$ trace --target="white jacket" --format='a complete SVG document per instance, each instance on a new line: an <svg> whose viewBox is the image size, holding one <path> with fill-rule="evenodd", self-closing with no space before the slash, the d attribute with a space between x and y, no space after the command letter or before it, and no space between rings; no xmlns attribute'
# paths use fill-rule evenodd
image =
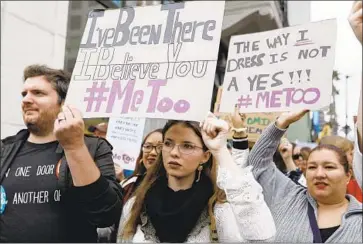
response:
<svg viewBox="0 0 363 244"><path fill-rule="evenodd" d="M241 242L271 240L274 236L276 231L274 221L270 211L265 202L262 192L262 188L255 179L251 171L251 166L246 167L247 163L248 150L241 150L233 149L232 154L233 157L240 167L241 171L239 173L240 177L231 177L232 173L227 169L219 166L217 176L217 185L226 192L227 202L222 204L216 204L214 208L214 212L219 241L222 242ZM152 243L157 241L154 233L145 215L141 215L142 224L138 226L135 235L129 240L120 240L120 234L130 214L130 211L135 200L135 196L127 201L123 209L119 229L118 238L117 242L147 242ZM210 242L210 232L207 211L204 211L200 219L195 227L188 236L187 242Z"/></svg>

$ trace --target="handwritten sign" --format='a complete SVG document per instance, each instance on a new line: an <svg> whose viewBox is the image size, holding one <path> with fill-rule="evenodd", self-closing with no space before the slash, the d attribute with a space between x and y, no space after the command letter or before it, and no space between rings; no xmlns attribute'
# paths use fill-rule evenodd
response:
<svg viewBox="0 0 363 244"><path fill-rule="evenodd" d="M248 138L249 139L247 140L256 142L262 133L264 129L274 121L275 121L279 113L254 113L250 114L246 114L247 118L246 119Z"/></svg>
<svg viewBox="0 0 363 244"><path fill-rule="evenodd" d="M136 164L136 160L139 154L143 138L143 134L145 123L145 119L141 118L110 118L109 120L107 133L106 138L111 144L113 147L113 158L114 162L120 165L123 169L130 170L134 170Z"/></svg>
<svg viewBox="0 0 363 244"><path fill-rule="evenodd" d="M249 113L247 114L246 115L246 123L248 140L251 142L256 142L262 133L263 130L277 118L280 114L281 113ZM214 114L220 118L225 120L229 122L228 119L228 113L219 113L220 101L223 88L221 86L218 90L216 102L214 108ZM229 136L229 139L232 139L232 136L233 132L230 132Z"/></svg>
<svg viewBox="0 0 363 244"><path fill-rule="evenodd" d="M221 112L232 112L236 103L239 107L241 112L280 112L303 108L317 110L330 104L331 100L332 80L332 73L334 64L336 35L337 29L335 20L327 20L309 24L247 35L233 36L230 41L229 50L220 109Z"/></svg>
<svg viewBox="0 0 363 244"><path fill-rule="evenodd" d="M181 3L100 11L94 11L90 13L81 42L66 101L80 108L85 118L96 117L141 117L154 118L200 120L209 111L215 74L224 10L224 1L190 1Z"/></svg>

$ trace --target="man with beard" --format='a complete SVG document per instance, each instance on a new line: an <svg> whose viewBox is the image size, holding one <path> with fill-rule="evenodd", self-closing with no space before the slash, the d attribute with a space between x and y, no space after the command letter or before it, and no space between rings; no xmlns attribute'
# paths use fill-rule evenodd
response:
<svg viewBox="0 0 363 244"><path fill-rule="evenodd" d="M23 119L27 129L22 130L14 136L2 140L1 150L0 187L1 192L0 219L0 242L97 242L97 235L96 228L110 226L114 224L119 220L122 209L120 187L116 180L111 145L103 138L84 136L84 124L80 111L64 103L71 76L62 70L52 69L46 66L33 65L24 69L24 82L22 92L22 107Z"/></svg>

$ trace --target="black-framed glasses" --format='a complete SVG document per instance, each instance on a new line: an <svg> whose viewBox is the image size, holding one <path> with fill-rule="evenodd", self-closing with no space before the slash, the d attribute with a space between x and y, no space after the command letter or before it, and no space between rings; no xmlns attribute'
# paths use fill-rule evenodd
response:
<svg viewBox="0 0 363 244"><path fill-rule="evenodd" d="M146 145L145 143L142 147L142 151L145 153L149 153L152 152L155 147L156 154L157 153L158 155L161 151L163 147L163 144L160 143L160 144L155 145L148 143Z"/></svg>
<svg viewBox="0 0 363 244"><path fill-rule="evenodd" d="M186 143L176 144L173 142L169 141L165 141L163 144L162 150L167 152L171 152L174 148L176 146L177 146L180 153L188 155L194 153L195 150L198 149L205 150L201 147L199 147L191 143Z"/></svg>

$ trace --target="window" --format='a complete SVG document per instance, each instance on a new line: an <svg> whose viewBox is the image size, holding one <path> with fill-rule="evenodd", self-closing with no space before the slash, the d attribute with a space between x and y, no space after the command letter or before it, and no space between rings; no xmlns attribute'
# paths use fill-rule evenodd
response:
<svg viewBox="0 0 363 244"><path fill-rule="evenodd" d="M70 26L71 30L77 30L81 29L82 25L82 19L80 15L73 15L72 17L71 15Z"/></svg>
<svg viewBox="0 0 363 244"><path fill-rule="evenodd" d="M87 22L89 12L94 9L105 9L105 7L96 1L83 1L82 4L79 4L80 1L70 1L68 15L68 21L66 41L65 56L64 66L67 71L72 72L74 67L75 62L78 54L79 47L84 30L84 28Z"/></svg>

